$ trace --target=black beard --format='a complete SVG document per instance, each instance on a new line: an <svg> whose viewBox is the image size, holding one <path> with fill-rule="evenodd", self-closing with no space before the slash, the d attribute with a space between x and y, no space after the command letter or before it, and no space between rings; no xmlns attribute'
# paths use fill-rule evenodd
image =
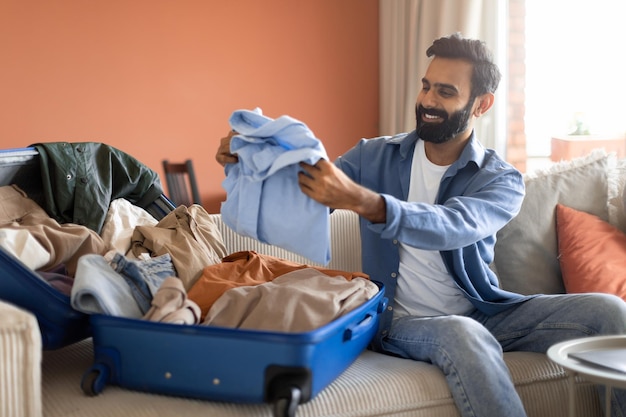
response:
<svg viewBox="0 0 626 417"><path fill-rule="evenodd" d="M467 129L471 115L472 107L474 101L471 97L467 105L462 109L450 115L445 111L436 109L426 110L422 105L416 106L416 132L419 137L426 142L439 143L443 143L449 141L460 133ZM434 114L445 119L439 123L428 123L423 121L422 116L425 113Z"/></svg>

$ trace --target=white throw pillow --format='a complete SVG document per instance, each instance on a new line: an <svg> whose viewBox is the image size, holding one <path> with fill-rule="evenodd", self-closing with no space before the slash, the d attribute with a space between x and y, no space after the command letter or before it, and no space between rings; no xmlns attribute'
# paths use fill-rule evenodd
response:
<svg viewBox="0 0 626 417"><path fill-rule="evenodd" d="M565 293L559 265L555 213L557 203L598 216L605 221L609 221L609 178L615 178L616 156L597 149L587 156L558 163L546 169L525 175L526 195L519 214L497 234L497 241L495 251L495 265L502 287L507 290L524 294L541 293Z"/></svg>
<svg viewBox="0 0 626 417"><path fill-rule="evenodd" d="M615 175L609 180L609 222L626 234L626 158L618 159L616 166Z"/></svg>

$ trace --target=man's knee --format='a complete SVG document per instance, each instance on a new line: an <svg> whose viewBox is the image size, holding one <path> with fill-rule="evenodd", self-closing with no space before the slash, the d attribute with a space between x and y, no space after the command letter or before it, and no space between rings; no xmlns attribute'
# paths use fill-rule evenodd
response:
<svg viewBox="0 0 626 417"><path fill-rule="evenodd" d="M621 334L626 333L626 302L618 296L610 294L593 294L591 299L589 302L595 303L595 305L589 309L593 311L593 316L597 317L598 321L599 334Z"/></svg>

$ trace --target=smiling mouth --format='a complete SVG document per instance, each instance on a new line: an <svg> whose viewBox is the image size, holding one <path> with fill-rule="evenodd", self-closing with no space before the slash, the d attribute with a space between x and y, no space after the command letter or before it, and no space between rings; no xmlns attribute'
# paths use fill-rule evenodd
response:
<svg viewBox="0 0 626 417"><path fill-rule="evenodd" d="M416 117L421 123L428 124L439 124L445 122L448 118L448 114L443 110L435 108L426 108L420 104L416 106Z"/></svg>
<svg viewBox="0 0 626 417"><path fill-rule="evenodd" d="M422 115L422 119L426 122L432 123L433 122L439 122L443 121L443 118L439 116L427 113L423 113Z"/></svg>

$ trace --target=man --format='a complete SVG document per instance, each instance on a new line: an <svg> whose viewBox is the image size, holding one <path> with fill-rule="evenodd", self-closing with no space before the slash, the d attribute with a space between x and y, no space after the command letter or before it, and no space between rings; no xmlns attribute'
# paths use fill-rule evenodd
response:
<svg viewBox="0 0 626 417"><path fill-rule="evenodd" d="M493 259L496 233L518 213L524 196L523 176L494 152L483 147L475 136L474 121L492 107L500 73L484 43L453 35L436 40L426 52L432 59L422 80L422 88L416 100L416 128L412 133L361 141L333 164L323 159L313 166L303 163L299 181L302 191L311 198L334 209L350 209L360 216L364 272L385 284L391 307L381 318L381 326L372 346L376 351L435 364L444 373L454 400L462 416L526 416L524 408L516 392L503 359L503 351L527 351L544 352L554 343L579 337L607 334L622 334L626 329L626 304L618 297L605 294L585 294L524 296L502 290L489 266ZM229 137L223 139L215 159L222 164L237 162L236 156L229 153ZM614 413L626 412L626 398L623 391L615 391Z"/></svg>

